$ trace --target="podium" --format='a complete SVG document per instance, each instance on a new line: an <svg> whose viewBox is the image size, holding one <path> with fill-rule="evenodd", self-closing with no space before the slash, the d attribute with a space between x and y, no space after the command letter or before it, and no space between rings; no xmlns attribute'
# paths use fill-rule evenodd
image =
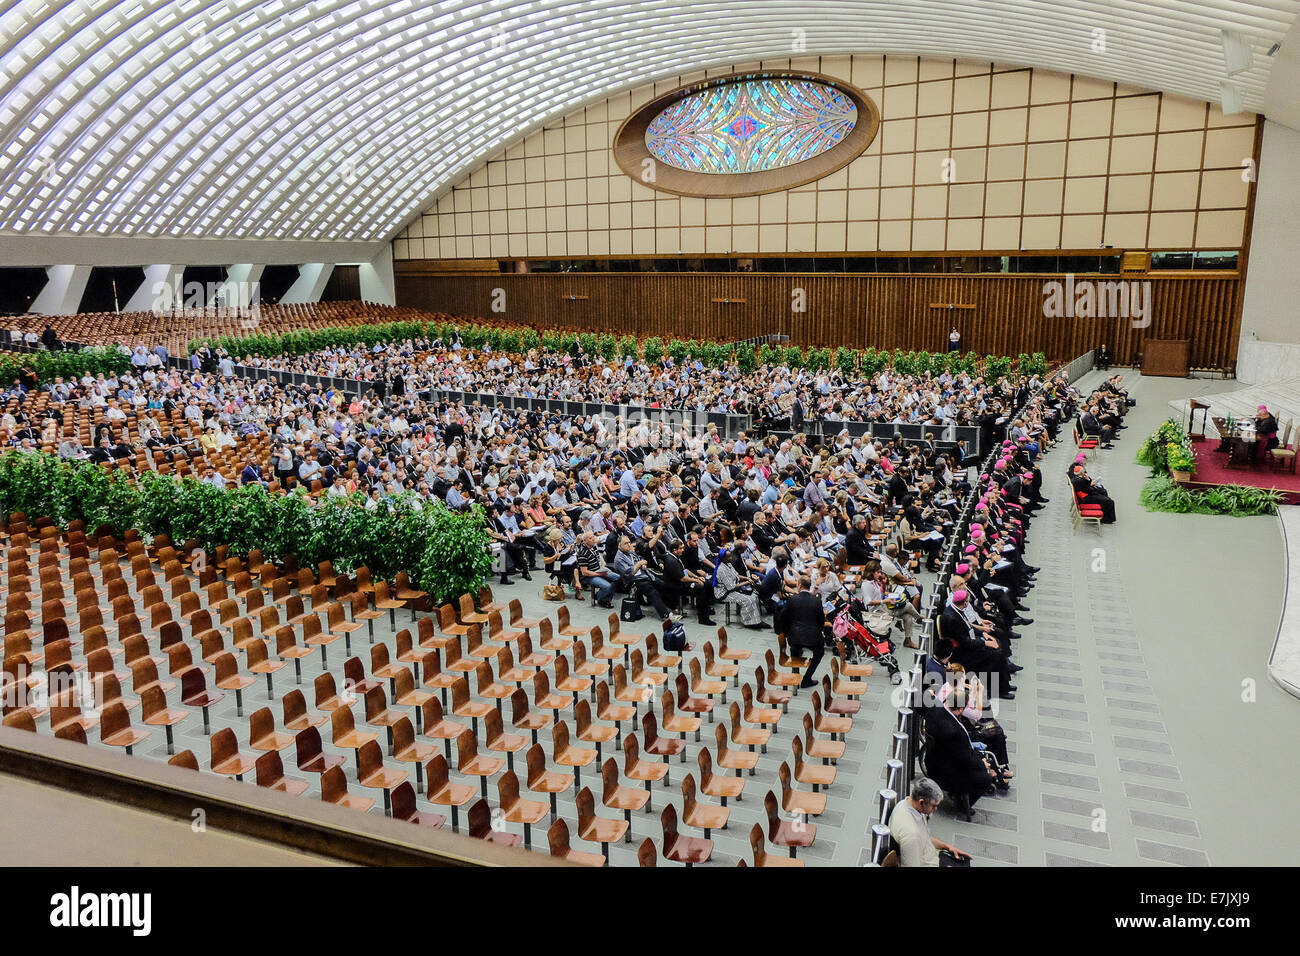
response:
<svg viewBox="0 0 1300 956"><path fill-rule="evenodd" d="M1169 377L1187 377L1188 369L1190 340L1185 339L1171 340L1146 340L1143 351L1143 361L1141 371L1143 375Z"/></svg>
<svg viewBox="0 0 1300 956"><path fill-rule="evenodd" d="M1208 415L1210 404L1194 399L1190 399L1189 420L1187 430L1188 437L1195 441L1204 441ZM1198 411L1202 413L1202 421L1200 433L1195 431L1195 416Z"/></svg>

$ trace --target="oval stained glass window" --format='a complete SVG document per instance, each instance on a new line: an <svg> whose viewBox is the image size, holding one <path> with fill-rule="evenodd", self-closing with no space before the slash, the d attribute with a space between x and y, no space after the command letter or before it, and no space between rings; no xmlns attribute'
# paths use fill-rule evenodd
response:
<svg viewBox="0 0 1300 956"><path fill-rule="evenodd" d="M663 110L650 122L644 137L651 156L678 169L709 174L738 174L764 171L795 165L826 152L844 140L857 124L858 109L847 93L824 83L797 77L770 77L726 84L689 95Z"/></svg>
<svg viewBox="0 0 1300 956"><path fill-rule="evenodd" d="M769 71L719 77L673 90L646 103L625 120L614 137L613 156L622 171L648 188L687 196L708 197L747 196L787 189L819 179L850 163L867 149L879 131L880 113L875 103L863 92L846 83L825 76L787 71Z"/></svg>

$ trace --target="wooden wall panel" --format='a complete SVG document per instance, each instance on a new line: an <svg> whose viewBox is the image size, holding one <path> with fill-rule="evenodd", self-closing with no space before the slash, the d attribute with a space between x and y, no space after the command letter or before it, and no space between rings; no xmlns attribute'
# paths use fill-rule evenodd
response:
<svg viewBox="0 0 1300 956"><path fill-rule="evenodd" d="M1192 367L1223 368L1236 363L1241 280L1236 274L1140 276L1139 281L1150 281L1151 325L1140 329L1124 318L1052 318L1044 315L1045 284L1065 277L1048 275L982 276L930 275L620 274L422 275L415 263L396 274L397 304L466 317L506 320L538 327L566 327L602 332L729 341L776 333L788 335L794 344L944 350L953 324L962 332L962 349L998 354L1043 351L1052 359L1068 359L1105 342L1119 364L1138 364L1145 338L1190 338ZM802 289L806 312L792 311L795 290ZM504 292L505 312L493 312L495 289ZM1120 277L1092 275L1076 281L1114 281ZM974 305L974 309L933 308L948 303Z"/></svg>

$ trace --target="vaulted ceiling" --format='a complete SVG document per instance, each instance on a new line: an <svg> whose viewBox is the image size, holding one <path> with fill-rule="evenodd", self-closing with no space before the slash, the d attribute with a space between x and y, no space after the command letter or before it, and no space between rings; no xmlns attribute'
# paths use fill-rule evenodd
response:
<svg viewBox="0 0 1300 956"><path fill-rule="evenodd" d="M1221 30L1240 32L1254 45L1253 66L1231 78L1249 111L1263 111L1271 63L1266 51L1285 36L1300 12L1300 0L796 0L723 0L712 2L609 0L316 0L307 4L285 0L78 0L68 3L0 1L0 237L140 237L368 244L389 240L426 203L507 143L597 97L696 69L796 55L879 52L977 59L1081 74L1217 102L1226 75Z"/></svg>

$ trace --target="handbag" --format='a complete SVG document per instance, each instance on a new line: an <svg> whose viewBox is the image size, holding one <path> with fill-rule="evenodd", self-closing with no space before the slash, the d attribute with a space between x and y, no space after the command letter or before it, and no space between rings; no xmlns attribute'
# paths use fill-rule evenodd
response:
<svg viewBox="0 0 1300 956"><path fill-rule="evenodd" d="M626 597L621 601L619 615L621 622L634 622L642 619L644 615L639 602L635 597Z"/></svg>
<svg viewBox="0 0 1300 956"><path fill-rule="evenodd" d="M548 601L558 601L562 602L566 600L566 594L564 588L558 584L545 584L542 590L542 599Z"/></svg>

